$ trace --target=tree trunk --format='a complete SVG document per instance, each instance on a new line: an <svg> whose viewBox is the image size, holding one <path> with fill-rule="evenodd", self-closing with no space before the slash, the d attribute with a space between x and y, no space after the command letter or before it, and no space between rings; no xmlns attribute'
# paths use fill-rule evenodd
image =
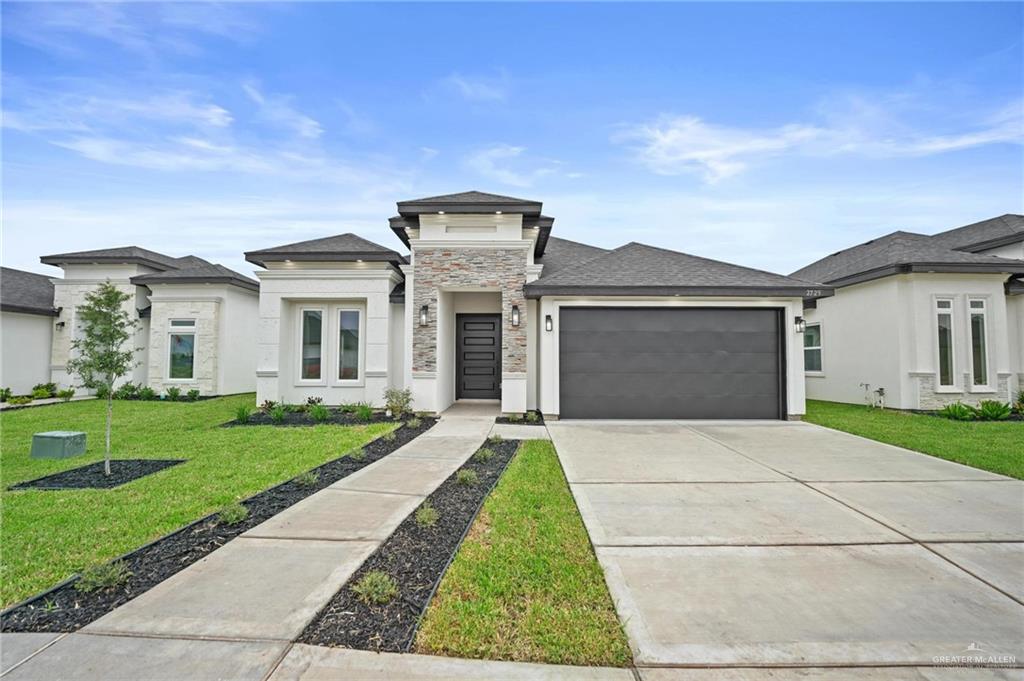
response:
<svg viewBox="0 0 1024 681"><path fill-rule="evenodd" d="M105 455L104 470L107 476L111 475L110 457L111 447L112 404L112 390L108 389L107 402L106 425Z"/></svg>

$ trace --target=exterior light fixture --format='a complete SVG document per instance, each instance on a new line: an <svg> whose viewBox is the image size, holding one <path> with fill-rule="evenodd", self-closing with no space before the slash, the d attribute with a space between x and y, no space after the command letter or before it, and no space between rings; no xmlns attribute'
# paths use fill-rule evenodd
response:
<svg viewBox="0 0 1024 681"><path fill-rule="evenodd" d="M499 211L495 211L496 216L497 215L501 215L502 213L502 211L498 210Z"/></svg>
<svg viewBox="0 0 1024 681"><path fill-rule="evenodd" d="M56 324L56 329L59 330L63 330L65 327L65 322L63 321L58 321Z"/></svg>
<svg viewBox="0 0 1024 681"><path fill-rule="evenodd" d="M424 305L420 307L419 316L419 326L427 326L428 322L428 305Z"/></svg>
<svg viewBox="0 0 1024 681"><path fill-rule="evenodd" d="M438 215L444 215L445 213L445 211L441 210L442 211L438 211Z"/></svg>
<svg viewBox="0 0 1024 681"><path fill-rule="evenodd" d="M550 333L553 329L553 320L551 314L545 316L545 330Z"/></svg>
<svg viewBox="0 0 1024 681"><path fill-rule="evenodd" d="M805 332L806 327L806 323L803 317L794 317L794 327L796 333L801 334Z"/></svg>
<svg viewBox="0 0 1024 681"><path fill-rule="evenodd" d="M513 305L511 308L511 314L510 319L512 327L518 327L520 324L520 311L518 305Z"/></svg>

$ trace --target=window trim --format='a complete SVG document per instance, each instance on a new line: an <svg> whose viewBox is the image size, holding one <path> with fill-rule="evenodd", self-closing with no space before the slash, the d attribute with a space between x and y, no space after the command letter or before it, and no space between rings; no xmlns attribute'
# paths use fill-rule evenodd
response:
<svg viewBox="0 0 1024 681"><path fill-rule="evenodd" d="M196 365L199 353L199 339L198 326L195 319L179 318L169 318L167 328L167 350L166 354L167 362L164 381L172 383L194 383L198 380L196 376ZM175 335L192 335L193 339L192 367L191 376L186 378L171 376L172 358L171 360L172 348L171 337ZM192 324L175 326L173 322L187 322Z"/></svg>
<svg viewBox="0 0 1024 681"><path fill-rule="evenodd" d="M328 372L325 370L329 355L328 344L325 339L329 340L327 333L329 324L328 307L324 305L297 305L296 328L295 369L295 385L300 386L326 386ZM306 312L319 312L321 316L320 353L320 376L316 378L302 378L303 360L302 350L303 346L303 321Z"/></svg>
<svg viewBox="0 0 1024 681"><path fill-rule="evenodd" d="M992 381L990 342L990 329L988 321L989 297L982 295L967 295L965 302L969 365L970 369L970 379L967 389L971 392L994 392ZM980 314L982 318L984 339L985 384L974 384L974 333L972 319L973 314ZM971 302L981 302L983 306L979 313L971 308Z"/></svg>
<svg viewBox="0 0 1024 681"><path fill-rule="evenodd" d="M332 358L331 373L331 385L338 387L356 387L364 385L365 378L366 320L366 311L365 306L351 303L343 303L331 306L332 323L331 321L330 351ZM341 379L339 375L341 366L340 356L341 348L341 312L355 312L359 315L357 361L357 379Z"/></svg>
<svg viewBox="0 0 1024 681"><path fill-rule="evenodd" d="M804 374L810 376L824 376L824 335L823 330L824 324L820 321L805 322L805 330L813 326L817 326L819 330L819 345L808 347L803 343L806 336L804 333L802 339L802 349L804 352ZM818 349L820 360L820 370L808 370L806 367L806 351Z"/></svg>
<svg viewBox="0 0 1024 681"><path fill-rule="evenodd" d="M956 337L957 323L955 317L955 297L950 295L933 295L932 316L933 325L931 330L935 362L935 392L961 392L960 385L958 378L957 344ZM950 321L950 345L951 375L952 383L944 385L941 381L942 368L941 363L941 354L939 340L939 316L948 313ZM939 308L939 302L950 302L949 308Z"/></svg>

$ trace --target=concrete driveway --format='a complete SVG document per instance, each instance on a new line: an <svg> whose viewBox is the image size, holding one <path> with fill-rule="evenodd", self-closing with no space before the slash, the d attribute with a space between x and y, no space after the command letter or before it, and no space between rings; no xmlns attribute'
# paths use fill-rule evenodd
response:
<svg viewBox="0 0 1024 681"><path fill-rule="evenodd" d="M954 656L974 655L993 663L1024 662L1024 483L881 443L803 423L635 422L549 422L548 428L595 548L642 674L650 679L737 679L738 667L749 667L742 679L789 678L789 673L756 667L850 667L847 678L948 678L938 667ZM1022 678L1022 669L972 670L970 678Z"/></svg>

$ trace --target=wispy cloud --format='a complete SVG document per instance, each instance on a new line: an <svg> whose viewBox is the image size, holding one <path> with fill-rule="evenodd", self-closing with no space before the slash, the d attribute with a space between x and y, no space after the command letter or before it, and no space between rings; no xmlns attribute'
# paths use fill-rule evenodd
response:
<svg viewBox="0 0 1024 681"><path fill-rule="evenodd" d="M822 121L814 123L796 123L765 129L734 127L710 123L696 116L663 115L649 122L625 126L612 136L613 142L630 145L638 161L657 174L666 175L697 173L707 182L712 183L739 174L753 164L784 155L822 156L853 155L872 158L925 156L1001 143L1024 144L1024 106L1019 100L977 117L974 121L953 121L947 127L956 129L937 133L921 130L858 100L847 101L847 110L841 114L827 113Z"/></svg>
<svg viewBox="0 0 1024 681"><path fill-rule="evenodd" d="M537 180L555 172L558 162L549 160L532 161L524 157L525 147L502 144L497 144L477 150L465 158L465 165L483 177L507 185L519 187L529 187Z"/></svg>
<svg viewBox="0 0 1024 681"><path fill-rule="evenodd" d="M323 127L318 121L294 108L291 103L292 97L281 95L265 95L255 82L250 81L242 84L242 88L246 94L259 108L259 116L270 122L291 130L301 137L309 139L317 139L323 132Z"/></svg>
<svg viewBox="0 0 1024 681"><path fill-rule="evenodd" d="M502 73L499 77L469 76L455 72L445 78L443 82L446 86L467 100L477 102L496 102L505 100L509 93L509 86L507 76Z"/></svg>

